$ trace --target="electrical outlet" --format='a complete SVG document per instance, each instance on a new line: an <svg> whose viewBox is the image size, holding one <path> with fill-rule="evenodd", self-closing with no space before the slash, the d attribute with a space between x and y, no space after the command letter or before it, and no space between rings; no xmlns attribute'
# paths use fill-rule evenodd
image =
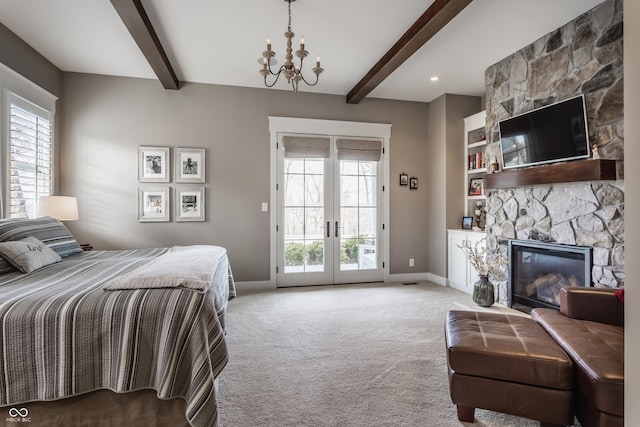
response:
<svg viewBox="0 0 640 427"><path fill-rule="evenodd" d="M267 212L268 210L268 203L264 202L263 203L261 208L263 212Z"/></svg>
<svg viewBox="0 0 640 427"><path fill-rule="evenodd" d="M409 267L414 267L414 258L410 258L409 261Z"/></svg>

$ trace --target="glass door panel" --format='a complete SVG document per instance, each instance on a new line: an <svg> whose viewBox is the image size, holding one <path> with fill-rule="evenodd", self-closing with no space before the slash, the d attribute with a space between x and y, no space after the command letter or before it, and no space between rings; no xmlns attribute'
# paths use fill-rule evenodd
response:
<svg viewBox="0 0 640 427"><path fill-rule="evenodd" d="M339 239L340 255L339 272L350 272L366 270L381 270L379 265L378 230L378 162L372 162L348 160L341 160L339 166L339 225Z"/></svg>
<svg viewBox="0 0 640 427"><path fill-rule="evenodd" d="M323 159L284 159L284 214L283 218L284 246L284 273L325 272L324 237L326 228L324 199L325 195L324 187L325 181Z"/></svg>

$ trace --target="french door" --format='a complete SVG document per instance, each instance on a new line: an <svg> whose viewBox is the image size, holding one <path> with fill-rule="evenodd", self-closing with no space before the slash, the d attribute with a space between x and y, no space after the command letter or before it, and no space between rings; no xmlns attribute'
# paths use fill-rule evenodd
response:
<svg viewBox="0 0 640 427"><path fill-rule="evenodd" d="M306 135L284 135L278 135L279 143L277 166L277 285L281 287L305 285L383 281L381 231L381 181L382 140Z"/></svg>

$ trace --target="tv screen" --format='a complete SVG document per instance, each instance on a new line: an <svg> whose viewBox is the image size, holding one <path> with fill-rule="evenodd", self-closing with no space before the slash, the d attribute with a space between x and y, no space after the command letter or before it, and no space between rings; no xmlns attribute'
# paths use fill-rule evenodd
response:
<svg viewBox="0 0 640 427"><path fill-rule="evenodd" d="M586 121L584 95L576 97L547 106L499 122L503 163L503 169L517 168L531 165L549 163L590 157L590 149Z"/></svg>

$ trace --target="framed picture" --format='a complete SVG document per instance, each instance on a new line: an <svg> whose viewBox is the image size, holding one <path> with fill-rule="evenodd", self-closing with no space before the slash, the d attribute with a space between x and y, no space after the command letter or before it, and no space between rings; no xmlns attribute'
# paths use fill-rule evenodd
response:
<svg viewBox="0 0 640 427"><path fill-rule="evenodd" d="M418 178L416 177L411 177L409 181L409 186L410 190L417 190L418 188Z"/></svg>
<svg viewBox="0 0 640 427"><path fill-rule="evenodd" d="M408 184L408 175L405 173L401 173L399 177L399 185L402 186L407 186Z"/></svg>
<svg viewBox="0 0 640 427"><path fill-rule="evenodd" d="M205 149L191 148L174 148L174 159L175 181L177 183L205 183Z"/></svg>
<svg viewBox="0 0 640 427"><path fill-rule="evenodd" d="M473 217L469 216L463 216L462 221L462 229L468 230L472 229Z"/></svg>
<svg viewBox="0 0 640 427"><path fill-rule="evenodd" d="M180 222L187 221L205 221L205 187L176 187L174 190L174 210L175 220Z"/></svg>
<svg viewBox="0 0 640 427"><path fill-rule="evenodd" d="M470 180L468 194L469 196L473 196L482 195L483 193L483 179L481 178L472 178Z"/></svg>
<svg viewBox="0 0 640 427"><path fill-rule="evenodd" d="M150 147L140 146L138 149L138 182L170 182L170 170L169 155L170 151L169 147Z"/></svg>
<svg viewBox="0 0 640 427"><path fill-rule="evenodd" d="M139 188L138 217L139 222L165 222L170 221L169 192L169 187L155 187L153 188Z"/></svg>

